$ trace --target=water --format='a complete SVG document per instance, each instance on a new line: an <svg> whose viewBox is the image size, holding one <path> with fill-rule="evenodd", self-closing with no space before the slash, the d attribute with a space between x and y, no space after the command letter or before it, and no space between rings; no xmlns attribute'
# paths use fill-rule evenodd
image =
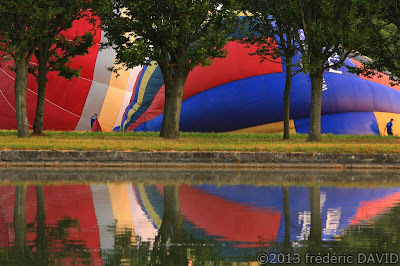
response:
<svg viewBox="0 0 400 266"><path fill-rule="evenodd" d="M217 265L258 265L260 261L275 264L317 265L321 264L338 265L399 263L400 245L400 181L398 172L277 170L264 171L182 170L142 170L138 169L116 170L82 170L54 169L48 170L26 169L2 169L0 173L0 265Z"/></svg>

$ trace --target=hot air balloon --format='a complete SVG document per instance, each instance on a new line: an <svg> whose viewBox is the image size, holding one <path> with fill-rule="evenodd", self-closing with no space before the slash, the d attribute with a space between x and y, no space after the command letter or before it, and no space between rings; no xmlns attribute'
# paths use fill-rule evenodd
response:
<svg viewBox="0 0 400 266"><path fill-rule="evenodd" d="M210 67L196 67L189 75L184 92L180 124L180 131L219 132L278 132L283 131L283 94L286 76L285 67L278 58L278 62L266 61L260 64L258 56L250 56L248 52L254 52L254 47L249 49L237 42L231 42L227 44L228 56L222 59L214 59ZM378 135L383 133L385 125L391 118L400 119L400 86L390 86L389 77L383 74L381 78L375 76L371 79L349 72L346 65L339 69L330 69L324 73L322 108L322 133L369 135ZM134 89L134 93L121 123L121 130L146 131L159 131L162 123L164 100L164 90L161 72L155 63L144 68L139 76ZM291 112L290 131L300 133L308 133L311 97L311 83L308 74L299 74L293 77L290 108ZM360 63L353 59L347 58L345 64L351 67L360 67Z"/></svg>
<svg viewBox="0 0 400 266"><path fill-rule="evenodd" d="M112 48L100 49L100 44L105 34L97 28L95 38L95 44L89 51L89 55L72 58L72 67L82 67L81 77L69 81L57 76L57 72L49 72L48 77L44 123L44 129L55 130L90 130L90 117L95 113L99 114L99 122L103 131L119 130L124 131L157 131L161 129L164 105L164 83L160 68L155 61L150 61L149 65L119 71L119 77L107 69L114 64L115 52ZM283 93L286 76L282 59L260 62L259 57L248 54L255 51L254 47L246 48L244 44L232 41L227 44L228 57L214 59L212 64L207 67L198 66L189 74L184 91L180 124L180 131L213 132L283 132ZM384 73L382 78L374 77L370 79L349 72L345 66L340 69L331 69L324 73L322 108L322 133L370 135L382 135L386 123L391 119L400 120L400 86L391 87L389 79ZM290 128L293 133L308 133L311 96L311 83L307 74L298 74L293 78L291 97L291 115ZM0 129L16 129L14 100L14 73L8 69L13 62L2 60L0 70ZM29 76L27 103L28 117L32 126L35 114L37 85L34 76ZM74 36L88 31L91 26L87 21L82 20L74 22L74 27L64 34ZM348 66L359 67L361 63L348 57L345 62Z"/></svg>
<svg viewBox="0 0 400 266"><path fill-rule="evenodd" d="M100 49L100 42L104 37L102 32L98 27L95 31L94 44L87 55L73 58L71 64L73 68L82 67L81 76L70 81L58 76L56 71L48 73L44 119L44 130L62 130L66 131L75 130L90 130L90 117L95 113L99 114L99 121L103 130L109 131L120 124L122 115L130 100L134 83L141 67L125 71L120 71L120 77L116 79L116 74L112 74L107 68L113 66L115 54L114 49ZM14 90L14 82L15 74L8 69L14 62L2 59L0 67L0 129L16 129ZM32 127L36 108L37 92L37 84L34 75L29 75L27 102L28 119ZM87 20L83 19L74 22L73 27L64 34L67 38L82 34L90 30L92 26ZM35 64L37 60L33 58L31 63Z"/></svg>

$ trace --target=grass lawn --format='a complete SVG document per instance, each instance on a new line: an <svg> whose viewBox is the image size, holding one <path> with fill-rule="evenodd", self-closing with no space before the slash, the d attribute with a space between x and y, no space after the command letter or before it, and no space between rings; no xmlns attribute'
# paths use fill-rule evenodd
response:
<svg viewBox="0 0 400 266"><path fill-rule="evenodd" d="M400 137L363 136L333 135L322 135L322 143L306 143L307 135L296 134L292 135L289 141L282 140L282 134L259 134L225 133L181 133L180 140L165 140L159 137L157 133L152 132L144 133L102 132L104 133L80 132L65 132L45 131L46 136L34 137L19 139L16 131L0 131L0 150L108 150L131 151L246 151L259 152L263 151L268 152L320 152L343 153L400 153Z"/></svg>

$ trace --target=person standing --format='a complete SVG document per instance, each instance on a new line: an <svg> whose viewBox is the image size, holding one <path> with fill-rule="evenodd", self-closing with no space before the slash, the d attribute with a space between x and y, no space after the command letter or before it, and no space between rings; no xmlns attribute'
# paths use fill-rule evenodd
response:
<svg viewBox="0 0 400 266"><path fill-rule="evenodd" d="M393 118L390 120L391 121L386 124L384 132L387 131L388 136L393 136L393 132L392 129L394 120Z"/></svg>
<svg viewBox="0 0 400 266"><path fill-rule="evenodd" d="M91 129L93 126L94 122L97 118L97 113L95 113L91 118Z"/></svg>

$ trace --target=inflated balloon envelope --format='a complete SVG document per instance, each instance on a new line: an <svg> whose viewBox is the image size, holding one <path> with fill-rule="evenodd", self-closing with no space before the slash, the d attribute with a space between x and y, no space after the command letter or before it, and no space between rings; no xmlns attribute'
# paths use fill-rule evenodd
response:
<svg viewBox="0 0 400 266"><path fill-rule="evenodd" d="M119 77L106 69L114 65L115 52L112 48L100 49L100 43L105 38L101 30L97 28L94 40L96 45L89 49L89 54L72 59L72 67L82 67L81 77L68 81L51 71L48 75L44 122L44 129L55 130L90 130L90 117L95 113L99 113L99 122L103 131L110 131L114 129L133 131L160 131L164 106L164 93L163 78L159 67L153 60L149 66L139 66L132 69L119 71ZM286 76L285 67L278 58L276 62L265 61L260 63L259 57L248 55L256 49L233 41L227 44L228 57L215 59L209 67L198 66L189 74L184 91L180 124L180 131L219 132L283 132L283 93ZM341 69L325 71L324 76L322 107L322 133L345 134L382 134L386 123L392 118L400 122L400 86L392 87L386 74L381 79L376 76L371 79L350 73L344 65ZM307 74L298 74L293 78L291 94L291 132L308 133L311 96L311 82ZM15 74L8 69L13 61L3 61L0 70L0 129L16 129L14 90L14 80ZM28 119L33 125L37 95L36 79L31 75L29 79L27 101ZM70 37L86 32L91 27L88 22L82 20L74 22L74 27L65 34ZM349 58L344 63L352 67L359 67L361 63Z"/></svg>

